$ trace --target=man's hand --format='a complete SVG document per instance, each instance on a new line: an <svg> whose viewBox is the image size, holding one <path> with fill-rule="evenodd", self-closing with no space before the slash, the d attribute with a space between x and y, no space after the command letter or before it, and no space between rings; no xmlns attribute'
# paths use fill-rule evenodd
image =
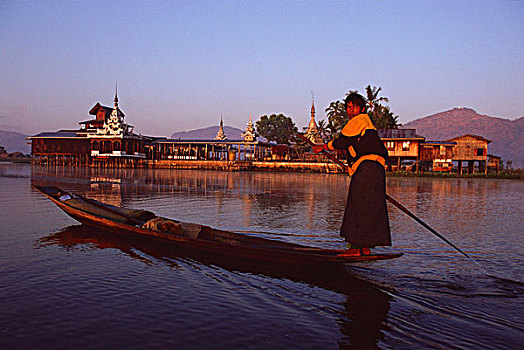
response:
<svg viewBox="0 0 524 350"><path fill-rule="evenodd" d="M319 153L325 150L328 150L326 144L322 144L324 145L317 145L313 146L313 149L314 153L318 154Z"/></svg>

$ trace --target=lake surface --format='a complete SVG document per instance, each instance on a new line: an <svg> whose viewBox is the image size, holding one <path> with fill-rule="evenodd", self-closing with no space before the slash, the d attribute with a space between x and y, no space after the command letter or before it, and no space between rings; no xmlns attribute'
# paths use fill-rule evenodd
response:
<svg viewBox="0 0 524 350"><path fill-rule="evenodd" d="M246 266L243 262L225 262L212 257L193 257L158 241L121 236L82 226L30 186L34 184L52 184L111 204L154 211L159 215L234 231L321 247L344 248L338 234L350 178L341 174L266 173L171 170L109 170L78 168L33 167L26 164L0 164L0 349L373 349L520 349L524 341L524 181L512 180L411 178L387 178L387 193L475 259L475 264L388 203L394 247L381 250L404 252L404 256L396 260L356 264L336 270L296 272L283 267Z"/></svg>

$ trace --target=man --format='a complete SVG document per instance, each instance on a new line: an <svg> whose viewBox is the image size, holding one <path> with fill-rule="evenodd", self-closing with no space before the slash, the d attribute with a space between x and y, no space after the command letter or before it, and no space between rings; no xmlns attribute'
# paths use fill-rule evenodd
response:
<svg viewBox="0 0 524 350"><path fill-rule="evenodd" d="M355 256L371 254L370 249L376 246L391 246L391 239L386 200L385 163L388 154L375 128L366 112L366 102L363 96L357 93L350 93L345 100L345 107L349 120L342 130L339 136L325 145L316 145L313 152L318 153L324 150L346 150L349 172L352 176L340 235L345 238L349 248L340 256Z"/></svg>

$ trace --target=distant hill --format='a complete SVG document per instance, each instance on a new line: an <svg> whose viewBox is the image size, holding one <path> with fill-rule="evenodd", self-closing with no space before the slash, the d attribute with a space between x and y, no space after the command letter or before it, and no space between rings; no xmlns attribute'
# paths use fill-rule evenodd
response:
<svg viewBox="0 0 524 350"><path fill-rule="evenodd" d="M190 140L213 140L216 136L219 130L219 126L213 126L211 127L204 128L188 131L176 132L171 135L171 139ZM229 140L242 140L241 134L245 131L240 129L228 126L224 126L224 132L226 136Z"/></svg>
<svg viewBox="0 0 524 350"><path fill-rule="evenodd" d="M460 107L421 118L417 119L405 124L403 128L412 128L416 129L417 134L424 136L427 141L442 141L467 134L471 134L481 136L492 141L488 146L488 153L494 155L501 156L504 161L513 160L513 167L521 167L524 162L524 116L514 120L510 120L478 114L473 109Z"/></svg>
<svg viewBox="0 0 524 350"><path fill-rule="evenodd" d="M5 147L5 148L8 153L21 152L25 154L30 154L31 150L30 145L27 144L28 141L25 139L28 135L21 134L21 133L6 131L0 131L0 145Z"/></svg>

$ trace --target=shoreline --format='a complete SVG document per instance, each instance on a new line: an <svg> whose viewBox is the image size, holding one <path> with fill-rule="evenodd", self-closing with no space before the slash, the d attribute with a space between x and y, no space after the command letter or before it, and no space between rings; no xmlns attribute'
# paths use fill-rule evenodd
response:
<svg viewBox="0 0 524 350"><path fill-rule="evenodd" d="M122 168L172 169L197 170L236 171L275 172L287 172L339 174L344 174L344 171L337 165L333 163L297 162L280 162L276 161L266 162L218 161L187 161L179 160L177 161L146 161L138 166L118 167ZM510 170L504 170L498 173L481 173L463 174L459 175L454 172L449 173L437 172L387 171L385 176L392 177L421 177L444 178L470 178L501 179L524 180L524 169L514 169ZM15 158L7 159L0 159L0 163L31 164L32 158ZM42 166L55 166L76 167L82 165L40 164L32 164ZM106 167L109 169L115 167Z"/></svg>
<svg viewBox="0 0 524 350"><path fill-rule="evenodd" d="M504 172L494 173L490 173L486 174L482 173L465 174L459 175L456 173L424 172L424 173L407 172L405 171L397 172L386 172L386 176L395 177L421 177L444 178L468 178L501 179L524 180L524 170L518 169L513 171L510 173Z"/></svg>

